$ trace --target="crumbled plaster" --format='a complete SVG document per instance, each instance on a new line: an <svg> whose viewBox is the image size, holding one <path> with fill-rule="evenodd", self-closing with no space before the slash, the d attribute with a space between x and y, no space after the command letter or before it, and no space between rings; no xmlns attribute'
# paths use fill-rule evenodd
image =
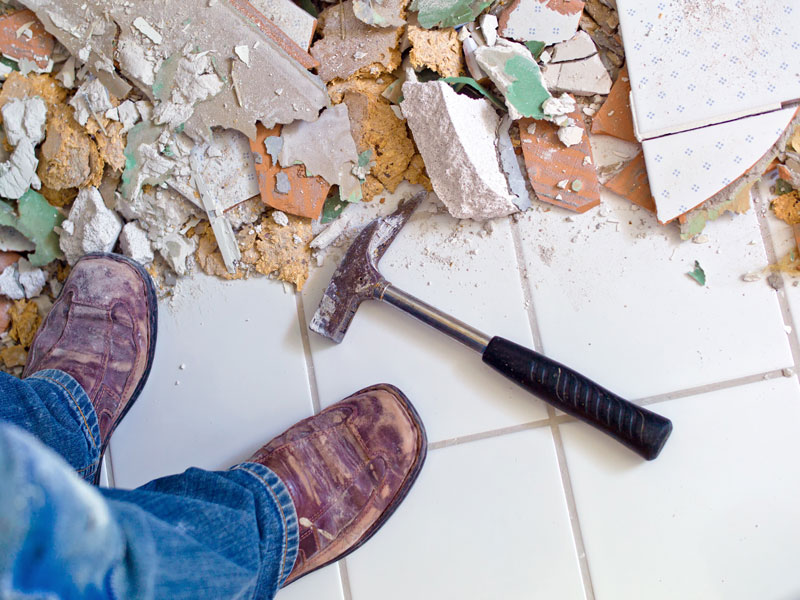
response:
<svg viewBox="0 0 800 600"><path fill-rule="evenodd" d="M435 192L454 217L481 220L508 215L518 210L509 191L507 180L500 167L496 146L499 118L489 102L483 99L472 99L454 92L450 86L443 82L414 83L406 82L403 86L404 99L401 106L418 148L423 158Z"/></svg>
<svg viewBox="0 0 800 600"><path fill-rule="evenodd" d="M106 207L99 191L93 187L87 187L80 191L70 211L69 218L61 224L60 246L68 263L72 265L83 255L92 252L110 252L113 248L122 229L122 221L116 213Z"/></svg>
<svg viewBox="0 0 800 600"><path fill-rule="evenodd" d="M134 221L124 224L119 237L120 246L123 254L145 266L151 263L154 259L154 253L146 232Z"/></svg>

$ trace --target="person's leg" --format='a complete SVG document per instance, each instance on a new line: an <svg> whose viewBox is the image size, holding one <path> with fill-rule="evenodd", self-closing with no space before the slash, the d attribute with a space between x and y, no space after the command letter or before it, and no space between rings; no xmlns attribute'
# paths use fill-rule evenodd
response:
<svg viewBox="0 0 800 600"><path fill-rule="evenodd" d="M95 411L82 387L66 372L55 370L43 370L26 379L20 379L6 373L0 373L0 420L14 425L32 434L44 444L63 457L79 475L88 481L93 481L98 467L100 454L100 433Z"/></svg>
<svg viewBox="0 0 800 600"><path fill-rule="evenodd" d="M160 479L134 491L97 489L78 478L67 463L22 430L0 422L0 546L0 598L27 597L150 599L183 599L272 598L287 577L295 561L298 542L297 520L291 497L280 479L265 466L252 464L220 473L191 469L180 475Z"/></svg>
<svg viewBox="0 0 800 600"><path fill-rule="evenodd" d="M137 263L118 255L87 255L75 264L59 296L33 341L22 380L0 374L0 420L9 422L29 432L58 453L87 481L95 481L100 459L114 429L133 404L144 386L151 366L156 342L157 308L155 289L147 272Z"/></svg>

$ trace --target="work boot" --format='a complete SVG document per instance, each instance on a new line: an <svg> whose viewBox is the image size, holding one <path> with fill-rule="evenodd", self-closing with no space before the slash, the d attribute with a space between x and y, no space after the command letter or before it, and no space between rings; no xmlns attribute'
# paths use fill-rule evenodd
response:
<svg viewBox="0 0 800 600"><path fill-rule="evenodd" d="M296 508L299 531L299 549L293 569L285 581L284 586L313 571L342 558L364 544L385 522L404 498L420 472L426 455L427 443L424 427L417 412L402 392L393 386L382 384L367 388L297 424L259 450L250 460L266 466L278 476L286 486Z"/></svg>
<svg viewBox="0 0 800 600"><path fill-rule="evenodd" d="M74 265L59 296L35 337L30 350L23 377L48 369L55 369L68 373L82 386L94 407L99 423L101 457L113 431L139 395L149 374L156 344L157 304L155 288L149 275L139 264L123 256L114 254L91 254L82 258Z"/></svg>

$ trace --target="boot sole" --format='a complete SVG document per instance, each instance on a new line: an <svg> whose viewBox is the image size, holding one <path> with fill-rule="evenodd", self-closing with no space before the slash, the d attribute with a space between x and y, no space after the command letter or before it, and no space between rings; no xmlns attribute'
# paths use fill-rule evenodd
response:
<svg viewBox="0 0 800 600"><path fill-rule="evenodd" d="M139 263L122 255L110 253L90 253L85 257L105 258L125 263L136 269L145 284L149 318L149 345L145 369L131 397L113 424L105 440L101 445L97 471L94 477L93 484L99 485L103 457L112 436L118 425L129 411L141 393L149 377L154 358L157 338L158 309L156 288L149 273Z"/></svg>
<svg viewBox="0 0 800 600"><path fill-rule="evenodd" d="M369 541L393 514L408 494L411 488L416 481L427 457L427 435L424 425L418 412L406 395L398 388L390 384L377 384L363 389L347 397L341 401L375 390L382 390L391 393L401 404L420 433L420 440L416 460L394 498L376 521L351 548L327 562L293 579L288 579L281 587L285 587L316 571L347 557Z"/></svg>

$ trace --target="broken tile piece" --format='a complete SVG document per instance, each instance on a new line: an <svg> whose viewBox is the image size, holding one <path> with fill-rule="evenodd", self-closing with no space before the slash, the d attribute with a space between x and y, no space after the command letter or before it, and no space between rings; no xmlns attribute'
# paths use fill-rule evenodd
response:
<svg viewBox="0 0 800 600"><path fill-rule="evenodd" d="M545 85L538 65L525 45L508 42L493 46L482 46L475 51L475 57L482 70L487 74L505 97L506 104L513 119L517 120L523 117L544 118L541 105L551 97Z"/></svg>
<svg viewBox="0 0 800 600"><path fill-rule="evenodd" d="M508 181L509 187L514 197L514 203L523 212L532 206L531 199L523 170L511 139L509 131L513 121L509 115L505 115L501 120L498 130L498 151L502 168Z"/></svg>
<svg viewBox="0 0 800 600"><path fill-rule="evenodd" d="M549 63L541 71L548 88L553 92L566 92L582 96L605 95L610 92L612 85L612 80L599 56L596 54L588 58L580 60L561 63Z"/></svg>
<svg viewBox="0 0 800 600"><path fill-rule="evenodd" d="M584 134L581 144L566 148L558 138L558 125L544 121L535 122L535 128L532 132L528 127L534 123L533 119L524 119L519 122L521 144L530 183L537 197L541 200L580 213L586 212L600 203L599 183L595 168L588 136ZM577 124L583 124L577 111L572 115ZM566 180L567 186L562 188L559 184Z"/></svg>
<svg viewBox="0 0 800 600"><path fill-rule="evenodd" d="M584 2L580 0L514 0L502 13L499 20L500 34L504 37L520 41L539 41L548 45L568 40L576 33L584 6Z"/></svg>
<svg viewBox="0 0 800 600"><path fill-rule="evenodd" d="M276 25L303 50L308 51L316 28L317 20L310 14L290 0L250 0L251 4L262 13L265 17Z"/></svg>
<svg viewBox="0 0 800 600"><path fill-rule="evenodd" d="M586 31L578 31L573 37L566 41L556 44L553 48L551 54L551 62L557 63L587 58L597 53L597 49L593 40Z"/></svg>
<svg viewBox="0 0 800 600"><path fill-rule="evenodd" d="M261 156L261 161L254 164L262 201L267 205L287 213L314 219L318 218L322 210L326 197L331 186L322 177L314 176L308 177L304 166L298 165L282 168L277 161L277 155L282 147L282 140L279 136L281 129L279 125L270 130L259 124L256 139L250 141L251 150ZM289 183L289 191L285 193L277 192L277 176L281 173L285 174ZM280 145L275 148L275 154L269 152L265 142L271 139L281 141Z"/></svg>
<svg viewBox="0 0 800 600"><path fill-rule="evenodd" d="M48 203L43 196L32 190L28 190L18 201L16 213L6 202L0 201L0 225L12 227L35 245L35 252L27 257L34 266L42 266L61 256L61 252L59 248L59 237L54 231L55 227L61 224L63 217L59 211Z"/></svg>
<svg viewBox="0 0 800 600"><path fill-rule="evenodd" d="M311 53L320 63L318 71L321 78L327 83L335 79L347 79L354 75L369 75L376 76L384 72L394 71L400 64L401 60L399 45L402 27L372 27L359 20L353 12L353 0L348 0L339 5L328 6L319 16L323 25L322 38L316 41L311 48ZM402 4L401 0L385 0L388 7ZM342 40L343 29L346 33Z"/></svg>
<svg viewBox="0 0 800 600"><path fill-rule="evenodd" d="M406 82L403 86L404 99L401 106L426 167L436 194L454 217L481 220L509 215L517 210L497 157L496 142L499 119L489 102L483 99L474 99L455 93L447 83L437 81L424 83Z"/></svg>
<svg viewBox="0 0 800 600"><path fill-rule="evenodd" d="M623 169L604 184L607 189L652 212L656 211L655 202L652 196L648 178L643 153L639 152Z"/></svg>
<svg viewBox="0 0 800 600"><path fill-rule="evenodd" d="M284 141L279 158L281 167L287 167L297 164L304 165L308 174L322 176L330 185L339 185L342 198L350 203L361 200L362 196L360 180L351 173L358 161L358 153L351 132L347 106L343 104L339 104L323 111L318 119L313 122L297 121L283 128L282 137Z"/></svg>
<svg viewBox="0 0 800 600"><path fill-rule="evenodd" d="M694 280L701 286L705 286L706 282L706 275L703 269L698 261L694 261L694 269L691 271L686 273L690 278Z"/></svg>
<svg viewBox="0 0 800 600"><path fill-rule="evenodd" d="M113 248L122 229L122 221L116 213L106 207L98 190L93 187L87 187L80 191L69 213L69 218L61 223L62 232L59 243L67 262L72 266L83 255L93 252L110 252Z"/></svg>
<svg viewBox="0 0 800 600"><path fill-rule="evenodd" d="M39 69L47 69L53 52L55 40L50 34L46 32L44 27L31 10L21 10L0 17L0 51L4 55L17 61L24 59L34 62ZM17 35L21 27L26 26L25 35Z"/></svg>
<svg viewBox="0 0 800 600"><path fill-rule="evenodd" d="M593 134L609 135L630 142L638 142L635 134L630 103L630 95L631 87L626 66L620 72L618 78L614 83L605 102L593 118L591 130Z"/></svg>
<svg viewBox="0 0 800 600"><path fill-rule="evenodd" d="M445 77L455 77L460 75L464 67L461 44L458 38L458 34L453 28L428 30L410 24L407 29L407 34L411 49L409 57L412 66L417 70L427 67Z"/></svg>
<svg viewBox="0 0 800 600"><path fill-rule="evenodd" d="M480 29L483 36L484 40L488 46L494 46L497 40L497 30L499 25L497 17L489 12L480 16Z"/></svg>

